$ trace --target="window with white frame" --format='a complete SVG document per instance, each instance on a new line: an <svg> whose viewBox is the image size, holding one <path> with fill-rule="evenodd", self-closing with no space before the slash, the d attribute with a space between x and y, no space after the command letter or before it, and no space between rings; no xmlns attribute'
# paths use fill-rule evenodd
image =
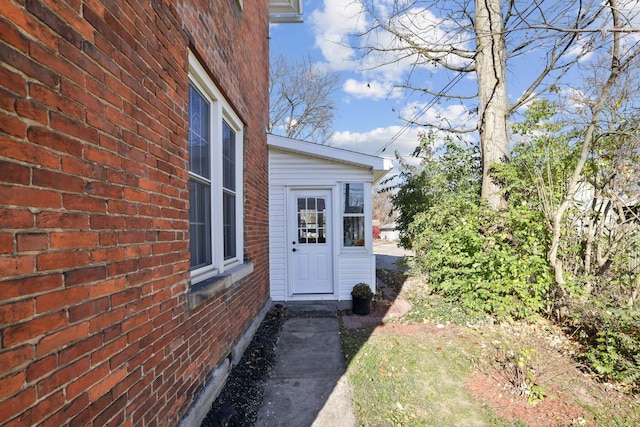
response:
<svg viewBox="0 0 640 427"><path fill-rule="evenodd" d="M343 247L365 246L365 241L364 188L364 183L343 183Z"/></svg>
<svg viewBox="0 0 640 427"><path fill-rule="evenodd" d="M189 131L188 144L189 156L190 238L191 272L192 282L198 282L222 273L226 270L242 262L243 247L242 164L242 123L196 59L190 54L189 105Z"/></svg>

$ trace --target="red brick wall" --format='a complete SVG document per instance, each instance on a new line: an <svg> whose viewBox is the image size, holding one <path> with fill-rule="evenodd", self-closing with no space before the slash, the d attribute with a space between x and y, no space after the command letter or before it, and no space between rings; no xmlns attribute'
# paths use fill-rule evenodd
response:
<svg viewBox="0 0 640 427"><path fill-rule="evenodd" d="M239 11L233 0L194 1L144 0L3 0L0 17L0 425L175 425L268 298L267 148L268 1L244 1L244 11ZM184 300L189 284L187 133L188 52L191 47L245 123L245 168L250 171L245 180L245 257L255 265L255 271L245 280L189 313Z"/></svg>

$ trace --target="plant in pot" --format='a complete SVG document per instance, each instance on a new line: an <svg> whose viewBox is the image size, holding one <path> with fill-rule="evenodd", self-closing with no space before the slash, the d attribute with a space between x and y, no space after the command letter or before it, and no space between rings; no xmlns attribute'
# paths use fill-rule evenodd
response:
<svg viewBox="0 0 640 427"><path fill-rule="evenodd" d="M369 314L371 310L371 305L373 294L371 287L365 283L357 283L352 289L351 296L352 294L352 310L354 314L365 315Z"/></svg>

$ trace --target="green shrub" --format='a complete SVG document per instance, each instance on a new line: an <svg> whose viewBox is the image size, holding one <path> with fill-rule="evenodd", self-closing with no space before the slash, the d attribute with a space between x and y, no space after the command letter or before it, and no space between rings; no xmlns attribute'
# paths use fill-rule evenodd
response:
<svg viewBox="0 0 640 427"><path fill-rule="evenodd" d="M581 311L580 321L579 325L582 327L580 336L586 345L584 357L590 367L596 372L607 379L625 383L637 390L640 383L640 313L631 309L614 309L595 306L591 304L588 310Z"/></svg>
<svg viewBox="0 0 640 427"><path fill-rule="evenodd" d="M467 311L488 313L501 318L527 318L540 312L545 305L545 299L552 278L545 257L545 243L540 241L538 231L540 222L536 218L536 212L521 208L502 213L494 212L483 206L479 201L456 195L451 195L443 199L438 208L416 216L410 228L413 239L413 248L416 253L413 263L415 272L429 277L430 289L450 301L458 303Z"/></svg>

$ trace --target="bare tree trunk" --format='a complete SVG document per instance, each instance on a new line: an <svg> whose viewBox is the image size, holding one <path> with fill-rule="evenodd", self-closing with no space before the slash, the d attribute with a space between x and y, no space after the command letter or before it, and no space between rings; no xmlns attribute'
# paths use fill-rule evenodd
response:
<svg viewBox="0 0 640 427"><path fill-rule="evenodd" d="M476 44L476 64L478 87L478 103L479 129L483 170L481 195L493 209L499 210L506 209L507 205L505 198L500 192L501 188L490 176L490 168L495 164L503 162L507 158L508 148L507 119L508 110L505 71L506 66L505 57L505 43L502 18L502 0L475 0L476 18L475 22Z"/></svg>

